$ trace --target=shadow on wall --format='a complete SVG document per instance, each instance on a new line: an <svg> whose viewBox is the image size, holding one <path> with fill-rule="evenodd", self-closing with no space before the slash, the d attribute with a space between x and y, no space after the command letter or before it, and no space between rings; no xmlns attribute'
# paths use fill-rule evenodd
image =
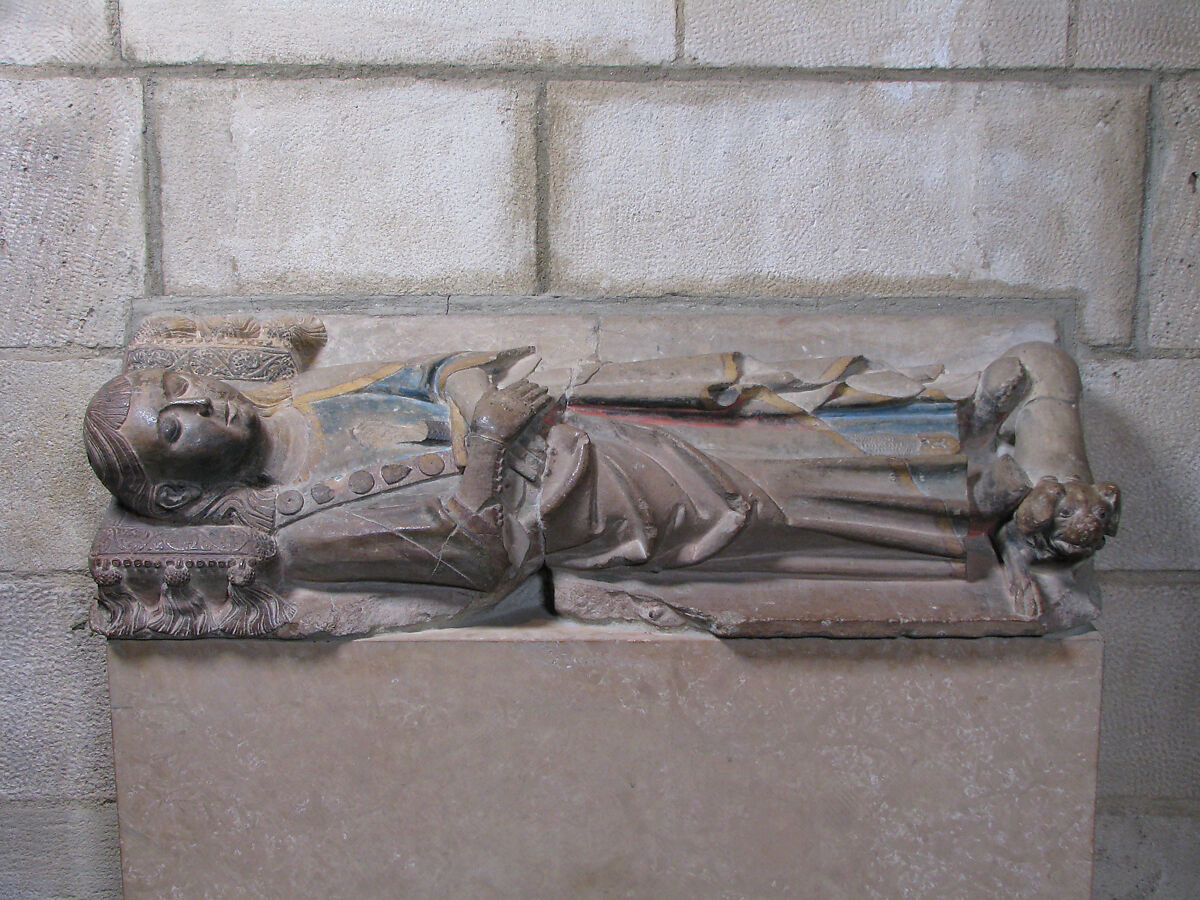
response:
<svg viewBox="0 0 1200 900"><path fill-rule="evenodd" d="M1200 366L1185 360L1157 360L1138 363L1123 362L1085 365L1084 417L1089 453L1096 477L1117 482L1122 486L1124 501L1120 532L1097 560L1101 570L1178 570L1191 568L1200 554L1200 485L1193 475L1200 467L1200 449L1194 439L1194 425L1187 411L1190 396L1195 392ZM1152 406L1147 397L1154 396L1159 402Z"/></svg>

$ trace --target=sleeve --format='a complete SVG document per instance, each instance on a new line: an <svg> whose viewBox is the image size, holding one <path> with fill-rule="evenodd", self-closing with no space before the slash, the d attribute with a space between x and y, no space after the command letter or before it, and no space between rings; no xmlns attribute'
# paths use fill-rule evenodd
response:
<svg viewBox="0 0 1200 900"><path fill-rule="evenodd" d="M499 517L468 513L453 501L437 497L405 498L402 493L390 496L390 503L362 508L351 503L324 511L280 530L277 535L287 578L301 581L337 583L372 581L441 585L490 592L505 583L513 568L501 537Z"/></svg>

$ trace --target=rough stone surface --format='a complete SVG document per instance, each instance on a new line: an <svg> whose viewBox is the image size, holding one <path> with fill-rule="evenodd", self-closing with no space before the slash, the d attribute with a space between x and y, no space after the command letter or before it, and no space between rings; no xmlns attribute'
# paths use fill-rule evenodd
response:
<svg viewBox="0 0 1200 900"><path fill-rule="evenodd" d="M0 62L17 64L62 63L80 64L105 62L114 55L105 14L106 0L8 0L0 5Z"/></svg>
<svg viewBox="0 0 1200 900"><path fill-rule="evenodd" d="M0 282L4 283L5 303L0 315L0 346L115 345L120 342L127 305L122 298L142 293L145 267L145 242L142 201L141 90L136 79L53 79L0 82Z"/></svg>
<svg viewBox="0 0 1200 900"><path fill-rule="evenodd" d="M1066 57L1068 3L1064 0L934 0L871 5L869 15L862 6L818 0L689 0L684 7L684 52L688 58L705 63L744 65L915 67L1020 66L1063 65Z"/></svg>
<svg viewBox="0 0 1200 900"><path fill-rule="evenodd" d="M5 738L0 744L0 799L33 801L104 800L114 797L111 767L108 697L105 687L104 642L86 629L86 618L95 587L83 576L64 579L34 578L0 583L0 720Z"/></svg>
<svg viewBox="0 0 1200 900"><path fill-rule="evenodd" d="M1200 679L1200 618L1195 614L1200 603L1200 584L1138 584L1117 575L1104 579L1104 608L1098 624L1106 640L1100 769L1098 789L1101 796L1111 796L1200 801L1200 707L1195 696Z"/></svg>
<svg viewBox="0 0 1200 900"><path fill-rule="evenodd" d="M1195 438L1195 424L1200 413L1200 360L1144 360L1086 364L1081 368L1085 387L1083 420L1093 474L1099 479L1115 481L1123 491L1123 509L1119 532L1095 557L1101 569L1196 569L1200 551L1200 446Z"/></svg>
<svg viewBox="0 0 1200 900"><path fill-rule="evenodd" d="M121 900L120 865L117 835L117 814L115 804L0 802L0 895L9 898L55 898L59 900Z"/></svg>
<svg viewBox="0 0 1200 900"><path fill-rule="evenodd" d="M1200 64L1200 5L1191 0L1079 0L1077 16L1077 49L1074 63L1079 67L1097 68L1116 67L1151 68L1192 67Z"/></svg>
<svg viewBox="0 0 1200 900"><path fill-rule="evenodd" d="M1195 897L1200 880L1200 817L1100 813L1096 820L1096 849L1094 891L1095 900L1186 900Z"/></svg>
<svg viewBox="0 0 1200 900"><path fill-rule="evenodd" d="M0 361L0 420L6 423L0 442L0 480L5 486L5 502L0 518L0 570L28 572L85 568L90 545L108 496L89 468L82 440L82 419L89 398L102 383L120 372L119 362L112 360L77 360L53 362Z"/></svg>
<svg viewBox="0 0 1200 900"><path fill-rule="evenodd" d="M1200 173L1200 78L1166 83L1158 91L1157 129L1152 153L1148 207L1149 217L1149 239L1142 287L1149 304L1149 333L1151 344L1160 347L1195 347L1200 345Z"/></svg>
<svg viewBox="0 0 1200 900"><path fill-rule="evenodd" d="M170 0L121 0L122 37L126 54L138 60L162 62L312 63L325 62L393 63L638 64L666 62L674 55L674 5L672 0L612 0L604 3L570 0L542 3L531 0L424 2L420 0L352 0L332 6L310 0L277 0L249 3L244 0L221 0L200 5L180 4Z"/></svg>
<svg viewBox="0 0 1200 900"><path fill-rule="evenodd" d="M713 638L552 626L536 629L475 629L335 644L222 643L221 649L171 642L109 644L126 898L209 895L480 896L893 896L1088 896L1101 645L1094 636L1063 641L791 641L723 643Z"/></svg>
<svg viewBox="0 0 1200 900"><path fill-rule="evenodd" d="M773 83L580 84L551 87L549 132L551 287L569 293L623 293L1013 296L1083 294L1082 328L1089 341L1122 342L1130 337L1140 216L1146 93L1143 87L1053 87L1032 84L908 83Z"/></svg>
<svg viewBox="0 0 1200 900"><path fill-rule="evenodd" d="M181 294L279 292L521 291L532 288L534 265L532 180L534 168L532 94L502 85L402 79L328 81L305 79L293 81L178 81L163 85L156 96L162 164L164 281L168 292Z"/></svg>

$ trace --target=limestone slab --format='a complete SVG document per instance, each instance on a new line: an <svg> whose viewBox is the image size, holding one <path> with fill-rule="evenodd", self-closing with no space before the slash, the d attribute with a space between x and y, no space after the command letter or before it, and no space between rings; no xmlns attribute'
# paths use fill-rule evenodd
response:
<svg viewBox="0 0 1200 900"><path fill-rule="evenodd" d="M1162 581L1149 584L1114 575L1104 579L1104 607L1098 625L1107 640L1099 785L1100 795L1200 801L1200 705L1197 701L1197 687L1200 683L1200 626L1194 613L1200 594L1200 585Z"/></svg>
<svg viewBox="0 0 1200 900"><path fill-rule="evenodd" d="M64 63L81 64L106 62L115 55L106 18L106 0L38 0L38 2L6 2L0 9L0 62L28 65L42 63Z"/></svg>
<svg viewBox="0 0 1200 900"><path fill-rule="evenodd" d="M330 333L329 348L320 358L321 366L370 360L415 359L463 349L497 350L536 344L543 366L550 368L568 367L595 357L597 320L582 316L542 316L522 314L509 316L465 315L412 317L401 320L399 329L395 319L348 316L323 316Z"/></svg>
<svg viewBox="0 0 1200 900"><path fill-rule="evenodd" d="M1101 643L1094 635L1062 641L738 641L557 626L502 631L473 629L350 643L109 643L125 897L203 894L233 896L786 896L1088 896Z"/></svg>
<svg viewBox="0 0 1200 900"><path fill-rule="evenodd" d="M1080 0L1077 15L1077 49L1074 62L1078 67L1101 68L1116 67L1151 68L1193 67L1200 63L1200 6L1190 0Z"/></svg>
<svg viewBox="0 0 1200 900"><path fill-rule="evenodd" d="M1142 86L1069 87L1008 83L773 83L761 84L688 82L649 85L602 83L551 86L549 138L551 289L570 293L880 296L1082 296L1082 331L1090 342L1120 342L1129 338L1140 218L1146 91Z"/></svg>
<svg viewBox="0 0 1200 900"><path fill-rule="evenodd" d="M104 646L83 628L94 589L85 578L30 578L17 580L10 577L0 584L0 728L5 737L0 744L0 800L39 802L54 800L111 800L114 794L110 764L110 734L105 683Z"/></svg>
<svg viewBox="0 0 1200 900"><path fill-rule="evenodd" d="M1085 435L1095 476L1121 484L1124 501L1120 532L1097 558L1100 569L1195 570L1200 553L1200 449L1193 434L1200 386L1200 360L1158 360L1097 362L1083 364Z"/></svg>
<svg viewBox="0 0 1200 900"><path fill-rule="evenodd" d="M534 268L533 129L532 94L507 85L406 79L178 82L163 83L156 96L162 169L164 280L168 294L236 293L522 291L532 289Z"/></svg>
<svg viewBox="0 0 1200 900"><path fill-rule="evenodd" d="M655 358L668 354L702 354L736 348L765 360L861 354L900 367L944 363L950 372L978 371L1013 346L1029 341L1057 342L1058 334L1054 320L1038 318L943 316L855 316L760 314L747 313L740 315L619 315L602 318L599 325L598 356L606 360L631 360Z"/></svg>
<svg viewBox="0 0 1200 900"><path fill-rule="evenodd" d="M1152 155L1148 204L1149 238L1142 289L1149 301L1149 340L1157 347L1195 347L1200 345L1200 188L1196 182L1200 177L1200 78L1164 83L1158 93L1157 127Z"/></svg>
<svg viewBox="0 0 1200 900"><path fill-rule="evenodd" d="M5 502L0 517L0 567L9 571L33 572L46 570L83 569L96 524L107 502L107 492L92 477L84 477L89 471L79 425L92 392L121 370L118 360L97 359L46 362L0 361L0 415L7 424L0 441L0 478L5 486Z"/></svg>
<svg viewBox="0 0 1200 900"><path fill-rule="evenodd" d="M20 81L0 80L0 194L4 198L0 226L0 279L5 287L6 303L0 315L0 345L14 347L74 344L114 346L120 343L127 306L124 298L142 293L145 269L145 230L143 217L141 132L142 124L141 88L135 78L96 79L59 78Z"/></svg>
<svg viewBox="0 0 1200 900"><path fill-rule="evenodd" d="M315 297L311 308L318 314L328 333L327 345L316 355L314 364L321 367L373 361L415 360L462 350L500 350L536 344L542 368L564 369L595 357L599 319L589 316L521 313L509 315L461 314L448 315L429 312L435 304L445 309L446 298L432 298L409 315L386 307L403 305L403 298L385 304L378 314L350 313L325 313L320 299ZM169 305L158 301L152 307L140 306L133 313L134 328L143 318L167 314L194 315L198 310L185 298L170 298ZM269 297L246 297L245 306L254 309L257 316L263 319L297 313L302 307ZM201 305L200 311L213 308Z"/></svg>
<svg viewBox="0 0 1200 900"><path fill-rule="evenodd" d="M577 314L561 314L537 297L450 298L451 306L461 305L463 311L433 312L446 304L446 298L421 298L411 313L399 311L409 297L381 299L378 313L329 311L329 298L286 298L248 295L242 298L159 298L134 305L131 332L146 317L169 315L218 315L251 308L260 320L309 311L324 323L329 339L312 364L320 367L375 360L384 361L411 359L464 349L491 350L534 344L543 360L542 369L569 367L588 360L627 361L738 350L766 360L859 354L900 367L942 363L951 372L977 372L1014 345L1035 341L1057 343L1061 335L1054 319L1034 316L900 315L832 315L824 313L793 313L781 308L771 315L752 307L738 311L722 309L627 313L618 304L590 316L588 304L574 303ZM521 311L506 314L507 306Z"/></svg>
<svg viewBox="0 0 1200 900"><path fill-rule="evenodd" d="M599 4L580 0L557 0L553 4L522 0L482 3L477 0L457 0L433 4L416 0L353 0L332 5L306 0L272 0L252 3L230 0L194 5L162 0L123 0L121 7L122 37L126 54L138 60L157 62L316 63L320 62L387 63L638 64L666 62L674 55L674 4L669 0L618 0Z"/></svg>
<svg viewBox="0 0 1200 900"><path fill-rule="evenodd" d="M860 66L907 68L940 67L1062 65L1066 57L1068 3L1064 0L920 0L916 2L875 4L867 11L861 6L812 0L689 0L684 9L684 55L696 61L723 65Z"/></svg>

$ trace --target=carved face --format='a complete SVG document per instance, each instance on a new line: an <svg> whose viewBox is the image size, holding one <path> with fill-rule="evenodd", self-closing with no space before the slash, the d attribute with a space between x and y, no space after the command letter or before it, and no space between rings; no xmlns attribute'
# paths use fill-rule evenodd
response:
<svg viewBox="0 0 1200 900"><path fill-rule="evenodd" d="M149 477L156 482L178 481L204 485L237 480L255 460L263 428L253 404L236 389L214 378L153 368L128 374L133 387L128 416L119 429L144 466Z"/></svg>
<svg viewBox="0 0 1200 900"><path fill-rule="evenodd" d="M1119 511L1119 501L1115 486L1106 484L1088 485L1077 482L1070 482L1064 485L1054 511L1051 542L1064 556L1074 553L1093 552L1103 546L1106 535L1115 533Z"/></svg>
<svg viewBox="0 0 1200 900"><path fill-rule="evenodd" d="M1060 482L1053 478L1044 478L1029 493L1017 511L1014 520L1021 531L1034 538L1035 544L1046 553L1059 558L1071 559L1088 555L1103 546L1106 536L1116 535L1120 513L1120 492L1114 484L1102 482L1093 485L1077 481Z"/></svg>

